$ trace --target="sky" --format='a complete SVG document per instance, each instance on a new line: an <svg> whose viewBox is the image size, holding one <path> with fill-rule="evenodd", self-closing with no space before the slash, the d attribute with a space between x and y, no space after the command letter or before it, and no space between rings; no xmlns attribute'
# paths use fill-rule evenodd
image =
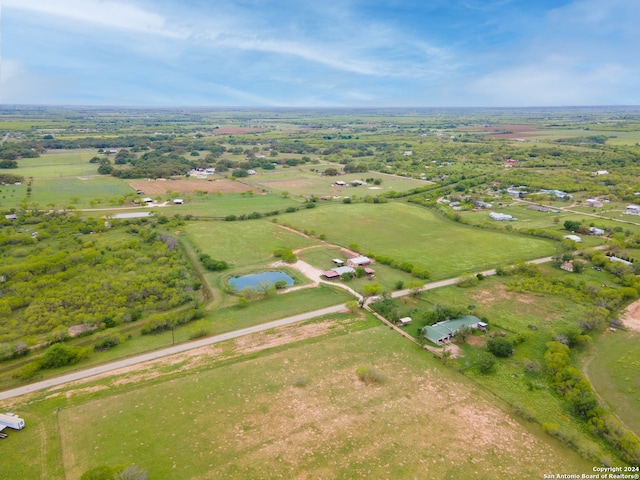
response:
<svg viewBox="0 0 640 480"><path fill-rule="evenodd" d="M1 0L0 103L51 105L301 107L498 107L614 105L640 105L640 0L26 0Z"/></svg>

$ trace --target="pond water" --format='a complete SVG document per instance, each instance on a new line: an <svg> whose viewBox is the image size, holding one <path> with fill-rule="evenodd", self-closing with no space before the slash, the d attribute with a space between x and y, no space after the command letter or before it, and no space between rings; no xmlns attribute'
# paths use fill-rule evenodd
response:
<svg viewBox="0 0 640 480"><path fill-rule="evenodd" d="M230 286L237 290L241 290L254 288L263 283L267 282L273 284L283 279L289 287L294 284L294 279L284 272L272 271L270 272L265 272L257 274L252 274L230 278L228 282Z"/></svg>

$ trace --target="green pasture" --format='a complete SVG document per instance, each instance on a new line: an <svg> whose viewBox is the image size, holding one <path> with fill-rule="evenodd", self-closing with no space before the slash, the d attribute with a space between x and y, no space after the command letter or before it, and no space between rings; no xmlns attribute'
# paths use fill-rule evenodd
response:
<svg viewBox="0 0 640 480"><path fill-rule="evenodd" d="M464 273L484 270L500 264L546 256L555 253L555 246L553 242L519 235L478 229L448 220L427 209L403 203L373 204L362 203L349 205L338 204L296 213L286 216L281 219L301 230L314 230L316 235L325 234L328 242L346 246L357 243L359 251L365 254L369 252L386 255L398 260L412 263L417 267L429 270L432 279L440 279Z"/></svg>
<svg viewBox="0 0 640 480"><path fill-rule="evenodd" d="M538 427L515 420L502 402L487 394L452 369L442 367L436 359L383 326L354 330L343 320L334 320L330 334L243 356L238 346L252 340L259 346L270 339L256 336L219 345L190 372L188 359L120 376L120 382L108 379L38 397L18 411L29 422L29 428L11 435L3 449L12 460L2 467L7 478L78 478L84 471L99 465L113 465L132 462L147 470L151 479L224 478L421 478L428 469L429 476L450 480L468 477L470 467L474 478L508 478L539 479L544 472L591 472L593 465L542 433ZM380 384L367 385L358 381L354 371L361 366L374 367L386 377Z"/></svg>
<svg viewBox="0 0 640 480"><path fill-rule="evenodd" d="M234 274L240 271L244 272L248 269L260 270L265 268L278 259L272 256L275 250L281 248L290 248L294 250L318 244L318 240L312 239L286 229L272 222L265 220L247 220L231 222L218 221L214 222L188 222L183 229L190 241L198 252L209 254L212 258L226 261L231 264L230 272Z"/></svg>
<svg viewBox="0 0 640 480"><path fill-rule="evenodd" d="M640 436L640 335L636 332L619 330L615 332L606 332L594 346L594 354L587 367L587 372L595 390L613 412L632 430Z"/></svg>
<svg viewBox="0 0 640 480"><path fill-rule="evenodd" d="M26 180L27 177L41 178L56 178L97 175L98 164L90 164L88 160L97 155L95 149L77 149L75 150L51 150L37 158L25 158L18 161L18 168L11 170L11 173L24 176Z"/></svg>
<svg viewBox="0 0 640 480"><path fill-rule="evenodd" d="M308 197L312 195L319 197L357 197L376 196L384 192L393 191L401 192L426 185L428 183L423 181L375 172L354 173L335 176L322 176L318 174L328 168L336 168L341 169L342 165L322 164L323 165L299 166L287 168L281 168L271 171L265 171L242 181L270 191L281 192L287 192L293 197ZM363 180L367 178L381 179L382 183L378 185L371 184L357 187L347 186L331 186L337 181L343 181L348 184L355 180Z"/></svg>

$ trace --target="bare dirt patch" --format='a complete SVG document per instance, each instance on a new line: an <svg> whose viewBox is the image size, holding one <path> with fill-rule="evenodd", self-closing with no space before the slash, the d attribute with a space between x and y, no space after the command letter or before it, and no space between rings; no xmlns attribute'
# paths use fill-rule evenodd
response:
<svg viewBox="0 0 640 480"><path fill-rule="evenodd" d="M133 189L142 191L144 195L163 195L169 192L175 192L183 194L195 193L201 191L209 193L240 193L250 191L257 193L264 193L257 188L240 182L229 180L210 180L137 180L128 183Z"/></svg>
<svg viewBox="0 0 640 480"><path fill-rule="evenodd" d="M497 301L509 299L513 296L511 293L507 291L506 287L502 285L498 285L490 290L483 290L478 292L474 294L472 298L479 304L485 306L489 305L494 302Z"/></svg>
<svg viewBox="0 0 640 480"><path fill-rule="evenodd" d="M291 328L279 329L268 335L264 335L257 339L252 336L237 338L234 352L241 355L276 347L290 343L327 334L335 325L334 322L323 322L321 323L313 323L301 326L294 329Z"/></svg>
<svg viewBox="0 0 640 480"><path fill-rule="evenodd" d="M621 319L625 326L631 330L636 332L640 332L640 300L633 303L625 310Z"/></svg>
<svg viewBox="0 0 640 480"><path fill-rule="evenodd" d="M470 345L478 348L482 348L486 346L486 338L483 336L476 336L472 335L467 338L466 342Z"/></svg>

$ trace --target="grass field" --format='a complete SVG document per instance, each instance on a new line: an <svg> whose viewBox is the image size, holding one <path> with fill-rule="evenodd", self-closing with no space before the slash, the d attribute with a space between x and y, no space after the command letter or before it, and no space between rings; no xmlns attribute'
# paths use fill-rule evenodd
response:
<svg viewBox="0 0 640 480"><path fill-rule="evenodd" d="M264 220L246 220L248 221L224 222L190 222L185 226L184 231L198 251L209 254L214 258L226 261L231 264L233 274L248 267L259 269L267 266L277 260L273 255L274 250L285 247L293 250L314 245L320 241L311 239L285 229L274 223Z"/></svg>
<svg viewBox="0 0 640 480"><path fill-rule="evenodd" d="M424 186L426 182L418 180L374 172L356 173L337 176L321 176L317 173L334 166L330 164L322 165L291 167L287 169L279 169L272 171L265 171L244 181L270 190L281 192L287 192L294 197L308 197L313 194L318 197L327 196L334 196L345 197L354 195L358 197L375 196L386 191L406 191L417 187ZM352 181L366 178L381 179L382 183L378 185L370 185L355 187L346 187L332 186L336 180L343 181L347 184Z"/></svg>
<svg viewBox="0 0 640 480"><path fill-rule="evenodd" d="M56 178L97 175L97 171L98 165L89 163L90 159L97 155L95 149L78 149L76 150L51 150L37 158L29 158L21 159L18 163L18 168L10 172L17 175L21 175L26 178L30 177L39 178Z"/></svg>
<svg viewBox="0 0 640 480"><path fill-rule="evenodd" d="M431 356L387 329L365 319L345 320L344 316L283 331L269 332L189 354L167 359L151 366L89 384L73 386L53 394L44 392L21 411L31 427L11 435L3 449L12 460L2 467L7 478L78 478L84 471L97 465L133 462L149 471L149 478L175 479L198 478L422 478L426 475L444 479L491 479L504 478L537 479L550 472L590 473L593 466L542 433L537 427L514 420L496 398L483 393L453 369L444 368ZM386 378L380 383L367 385L357 380L355 370L360 366L376 367ZM255 352L269 346L271 350Z"/></svg>
<svg viewBox="0 0 640 480"><path fill-rule="evenodd" d="M488 277L476 287L464 289L454 286L423 292L419 298L405 297L401 300L400 315L419 317L418 311L431 311L436 304L462 307L473 306L473 314L488 321L490 333L504 332L508 340L515 338L516 334L524 335L525 341L515 347L514 355L505 359L499 359L492 371L486 374L480 373L474 364L482 352L490 335L477 332L463 344L458 344L464 355L455 359L454 364L477 383L510 404L526 418L530 418L539 424L548 423L556 424L570 436L575 438L575 443L582 450L598 457L613 456L609 450L596 438L590 435L582 422L576 420L566 402L560 399L545 376L543 355L548 341L568 326L575 325L588 315L588 308L558 296L514 292L505 287L509 281L499 277ZM419 321L406 328L409 334L417 335L421 325ZM524 364L537 361L538 370L526 371Z"/></svg>
<svg viewBox="0 0 640 480"><path fill-rule="evenodd" d="M594 387L600 396L628 427L640 436L640 337L637 333L618 331L614 333L608 332L602 336L596 345L594 355L588 366L587 372Z"/></svg>
<svg viewBox="0 0 640 480"><path fill-rule="evenodd" d="M333 205L289 215L281 219L297 228L314 231L318 234L325 234L329 242L345 246L355 243L363 254L370 251L413 263L417 267L429 269L432 279L440 279L463 273L477 271L521 259L531 259L553 254L555 250L552 242L517 235L477 229L447 220L426 209L402 203Z"/></svg>

